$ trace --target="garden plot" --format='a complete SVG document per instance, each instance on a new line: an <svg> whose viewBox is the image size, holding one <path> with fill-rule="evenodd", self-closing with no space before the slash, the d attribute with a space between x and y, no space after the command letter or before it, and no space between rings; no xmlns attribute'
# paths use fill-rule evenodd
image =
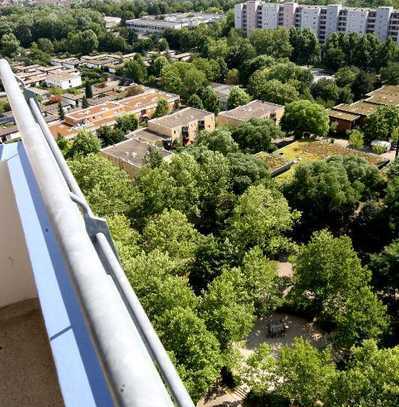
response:
<svg viewBox="0 0 399 407"><path fill-rule="evenodd" d="M338 155L349 156L356 156L364 159L373 165L376 165L383 160L380 157L376 155L356 150L343 146L342 143L334 142L336 143L331 143L326 140L319 141L305 140L299 140L301 141L296 141L276 151L274 154L278 154L287 161L294 161L295 163L289 171L279 176L279 178L286 178L291 176L293 170L297 164L304 162L309 162L328 158L329 157Z"/></svg>

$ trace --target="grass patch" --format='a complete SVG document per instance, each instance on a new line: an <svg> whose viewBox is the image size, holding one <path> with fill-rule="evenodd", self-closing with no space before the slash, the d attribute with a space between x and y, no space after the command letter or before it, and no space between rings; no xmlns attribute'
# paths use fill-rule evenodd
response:
<svg viewBox="0 0 399 407"><path fill-rule="evenodd" d="M293 171L297 164L305 162L308 162L325 159L329 157L338 155L349 156L356 156L364 159L373 165L377 165L381 160L381 158L375 155L351 149L335 143L330 143L326 141L298 140L276 151L275 154L280 154L286 161L296 161L296 164L293 165L290 170L278 176L277 178L282 181L289 179L292 175Z"/></svg>
<svg viewBox="0 0 399 407"><path fill-rule="evenodd" d="M266 165L270 171L277 170L275 169L279 168L288 163L288 160L283 156L272 154L271 154L264 152L260 152L256 154L255 153L255 157L263 161Z"/></svg>

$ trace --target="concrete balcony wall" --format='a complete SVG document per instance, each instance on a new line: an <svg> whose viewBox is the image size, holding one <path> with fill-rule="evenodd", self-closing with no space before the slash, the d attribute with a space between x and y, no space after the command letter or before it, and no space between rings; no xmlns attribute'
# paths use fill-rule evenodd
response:
<svg viewBox="0 0 399 407"><path fill-rule="evenodd" d="M9 172L9 165L18 158L14 155L7 155L4 146L0 146L0 250L0 308L20 301L30 299L37 296L24 237Z"/></svg>

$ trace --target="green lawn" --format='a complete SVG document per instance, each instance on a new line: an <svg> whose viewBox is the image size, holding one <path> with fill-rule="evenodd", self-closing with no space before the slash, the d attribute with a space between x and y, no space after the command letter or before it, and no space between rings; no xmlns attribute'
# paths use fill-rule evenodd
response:
<svg viewBox="0 0 399 407"><path fill-rule="evenodd" d="M313 161L327 158L336 155L348 155L357 156L366 159L371 164L375 165L381 160L378 156L354 150L335 143L329 143L326 141L300 140L301 141L296 141L276 151L275 154L279 153L288 161L298 161L298 163L293 165L290 170L276 177L282 181L292 176L292 172L296 165L300 163Z"/></svg>

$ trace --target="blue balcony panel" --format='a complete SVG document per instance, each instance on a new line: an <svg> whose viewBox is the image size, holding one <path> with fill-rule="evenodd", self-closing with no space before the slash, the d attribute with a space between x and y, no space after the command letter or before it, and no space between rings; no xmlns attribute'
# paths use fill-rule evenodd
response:
<svg viewBox="0 0 399 407"><path fill-rule="evenodd" d="M22 142L0 145L0 160L6 161L21 223L36 288L47 333L53 356L61 392L66 406L80 406L84 407L99 406L112 406L113 402L90 336L73 283L68 272L68 267L65 263L63 254L58 244L39 190Z"/></svg>

